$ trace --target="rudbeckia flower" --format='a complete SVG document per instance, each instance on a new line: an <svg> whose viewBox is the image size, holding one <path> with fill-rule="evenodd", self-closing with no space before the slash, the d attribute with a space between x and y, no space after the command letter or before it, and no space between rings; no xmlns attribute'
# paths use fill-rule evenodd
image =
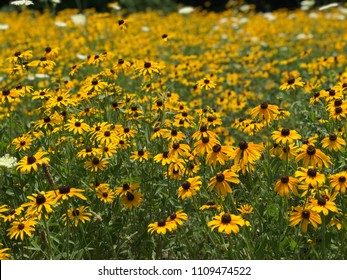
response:
<svg viewBox="0 0 347 280"><path fill-rule="evenodd" d="M233 215L228 213L223 212L218 215L213 217L212 221L208 222L208 226L210 226L212 231L216 228L218 228L218 233L224 232L228 234L232 233L230 232L237 233L240 231L240 227L245 225L245 223L244 219L240 216Z"/></svg>

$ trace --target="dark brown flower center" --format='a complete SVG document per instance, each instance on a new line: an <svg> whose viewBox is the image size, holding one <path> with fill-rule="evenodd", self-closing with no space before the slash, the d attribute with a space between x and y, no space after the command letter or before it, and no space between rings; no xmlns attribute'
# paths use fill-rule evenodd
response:
<svg viewBox="0 0 347 280"><path fill-rule="evenodd" d="M342 100L340 99L336 99L334 102L334 107L337 107L342 105Z"/></svg>
<svg viewBox="0 0 347 280"><path fill-rule="evenodd" d="M203 124L202 126L201 124L200 131L201 133L206 132L207 132L207 125Z"/></svg>
<svg viewBox="0 0 347 280"><path fill-rule="evenodd" d="M281 177L281 182L285 184L287 184L289 181L289 177L288 176L285 176Z"/></svg>
<svg viewBox="0 0 347 280"><path fill-rule="evenodd" d="M93 79L92 81L92 85L95 86L98 84L98 80L97 79Z"/></svg>
<svg viewBox="0 0 347 280"><path fill-rule="evenodd" d="M222 173L218 173L216 176L217 183L218 182L223 182L225 178L224 174Z"/></svg>
<svg viewBox="0 0 347 280"><path fill-rule="evenodd" d="M310 168L309 168L307 172L307 175L312 178L316 177L317 174L316 169Z"/></svg>
<svg viewBox="0 0 347 280"><path fill-rule="evenodd" d="M335 113L337 114L341 114L343 111L341 106L339 106L335 108Z"/></svg>
<svg viewBox="0 0 347 280"><path fill-rule="evenodd" d="M129 201L133 201L135 198L135 197L131 192L127 192L126 196Z"/></svg>
<svg viewBox="0 0 347 280"><path fill-rule="evenodd" d="M314 146L310 145L309 145L307 149L307 154L311 156L315 154L316 152L316 150Z"/></svg>
<svg viewBox="0 0 347 280"><path fill-rule="evenodd" d="M283 128L281 131L281 135L284 136L289 136L290 132L291 131L287 128Z"/></svg>
<svg viewBox="0 0 347 280"><path fill-rule="evenodd" d="M295 83L295 79L293 78L292 78L287 81L288 85L294 84Z"/></svg>
<svg viewBox="0 0 347 280"><path fill-rule="evenodd" d="M203 137L202 140L203 143L205 144L209 143L210 139L208 136L207 137Z"/></svg>
<svg viewBox="0 0 347 280"><path fill-rule="evenodd" d="M124 62L124 59L120 59L122 58L118 59L118 64L120 65L124 64L125 60Z"/></svg>
<svg viewBox="0 0 347 280"><path fill-rule="evenodd" d="M162 37L164 39L168 37L168 35L167 34L163 34Z"/></svg>
<svg viewBox="0 0 347 280"><path fill-rule="evenodd" d="M245 141L241 141L239 144L239 148L242 150L246 150L248 147L248 143Z"/></svg>
<svg viewBox="0 0 347 280"><path fill-rule="evenodd" d="M124 183L122 187L124 191L126 191L130 189L130 188L129 184L125 183Z"/></svg>
<svg viewBox="0 0 347 280"><path fill-rule="evenodd" d="M188 190L190 188L191 184L190 182L186 181L185 180L182 184L182 188L185 190Z"/></svg>
<svg viewBox="0 0 347 280"><path fill-rule="evenodd" d="M76 123L75 121L75 126L78 127L82 126L81 125L81 122L77 121Z"/></svg>
<svg viewBox="0 0 347 280"><path fill-rule="evenodd" d="M329 140L332 141L336 141L337 139L337 135L336 134L333 134L329 135Z"/></svg>
<svg viewBox="0 0 347 280"><path fill-rule="evenodd" d="M46 199L44 195L40 194L39 193L36 197L36 203L40 205L45 203L46 201Z"/></svg>
<svg viewBox="0 0 347 280"><path fill-rule="evenodd" d="M66 194L70 192L70 187L66 185L62 185L59 189L59 193L62 194Z"/></svg>
<svg viewBox="0 0 347 280"><path fill-rule="evenodd" d="M80 215L80 211L78 209L74 209L72 212L72 215L76 217L78 217Z"/></svg>
<svg viewBox="0 0 347 280"><path fill-rule="evenodd" d="M212 149L214 153L219 153L221 151L222 147L220 144L215 144Z"/></svg>
<svg viewBox="0 0 347 280"><path fill-rule="evenodd" d="M303 210L301 214L301 217L304 219L309 219L310 217L310 212L307 210Z"/></svg>
<svg viewBox="0 0 347 280"><path fill-rule="evenodd" d="M231 222L231 218L230 214L226 213L227 214L223 214L221 218L221 221L223 224L227 224Z"/></svg>
<svg viewBox="0 0 347 280"><path fill-rule="evenodd" d="M148 69L149 68L151 67L151 63L149 62L145 62L144 64L144 68Z"/></svg>
<svg viewBox="0 0 347 280"><path fill-rule="evenodd" d="M17 226L18 230L23 230L25 227L25 225L21 223L17 225L19 226L18 227Z"/></svg>
<svg viewBox="0 0 347 280"><path fill-rule="evenodd" d="M27 164L31 164L29 165L33 164L37 161L35 157L33 156L28 156L27 160Z"/></svg>
<svg viewBox="0 0 347 280"><path fill-rule="evenodd" d="M204 84L209 84L211 82L207 79L204 79Z"/></svg>
<svg viewBox="0 0 347 280"><path fill-rule="evenodd" d="M10 95L10 90L8 89L4 89L2 92L4 96L6 96Z"/></svg>
<svg viewBox="0 0 347 280"><path fill-rule="evenodd" d="M326 198L322 197L320 197L319 199L318 197L317 203L318 201L318 205L323 206L327 205L326 204L326 200L327 202Z"/></svg>
<svg viewBox="0 0 347 280"><path fill-rule="evenodd" d="M267 102L263 102L262 104L261 102L261 106L260 104L261 109L267 109L268 107L268 103Z"/></svg>
<svg viewBox="0 0 347 280"><path fill-rule="evenodd" d="M338 179L339 182L341 183L345 183L346 181L346 177L344 176L340 176Z"/></svg>
<svg viewBox="0 0 347 280"><path fill-rule="evenodd" d="M168 158L169 152L168 151L164 151L163 154L163 158Z"/></svg>
<svg viewBox="0 0 347 280"><path fill-rule="evenodd" d="M109 131L105 131L104 134L105 137L109 137L111 134L111 132Z"/></svg>
<svg viewBox="0 0 347 280"><path fill-rule="evenodd" d="M176 129L172 129L171 132L172 137L173 136L177 136L178 133Z"/></svg>
<svg viewBox="0 0 347 280"><path fill-rule="evenodd" d="M144 149L140 149L139 151L138 149L138 156L143 156L145 154L143 150Z"/></svg>
<svg viewBox="0 0 347 280"><path fill-rule="evenodd" d="M118 21L119 26L123 24L124 24L125 21L122 19Z"/></svg>
<svg viewBox="0 0 347 280"><path fill-rule="evenodd" d="M95 165L98 165L100 162L101 161L97 158L93 158L92 162L94 166Z"/></svg>
<svg viewBox="0 0 347 280"><path fill-rule="evenodd" d="M59 102L63 100L63 97L62 96L58 96L57 99L58 103Z"/></svg>
<svg viewBox="0 0 347 280"><path fill-rule="evenodd" d="M158 227L164 227L166 225L166 221L161 219L161 220L158 221Z"/></svg>

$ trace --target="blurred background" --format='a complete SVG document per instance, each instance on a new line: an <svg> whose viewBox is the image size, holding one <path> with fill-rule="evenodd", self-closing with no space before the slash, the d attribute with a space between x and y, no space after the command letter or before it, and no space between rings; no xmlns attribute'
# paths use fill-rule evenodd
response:
<svg viewBox="0 0 347 280"><path fill-rule="evenodd" d="M201 7L208 10L217 11L223 11L226 7L230 7L234 5L251 4L255 5L257 11L266 12L283 8L291 9L300 8L302 0L212 0L208 1L204 0L117 0L118 4L129 13L141 11L145 11L147 9L161 10L166 13L177 10L177 5L188 6ZM108 4L117 2L113 0L35 0L31 0L36 4L33 6L28 6L33 9L43 10L54 5L56 10L57 11L68 8L76 8L80 10L88 8L94 8L100 12L105 12L110 10L110 6ZM345 1L317 0L310 0L310 2L314 2L317 7L335 2L347 2ZM18 7L9 6L11 1L0 1L0 8L8 10L9 9L18 9Z"/></svg>

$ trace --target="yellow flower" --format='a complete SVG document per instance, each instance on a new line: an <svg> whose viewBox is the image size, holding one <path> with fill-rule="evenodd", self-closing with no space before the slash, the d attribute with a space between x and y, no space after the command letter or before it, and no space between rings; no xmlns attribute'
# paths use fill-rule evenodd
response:
<svg viewBox="0 0 347 280"><path fill-rule="evenodd" d="M192 196L196 195L197 191L199 191L202 185L201 177L199 176L195 176L197 177L189 178L181 184L181 185L178 190L178 198L180 198L183 200L187 198L191 198Z"/></svg>
<svg viewBox="0 0 347 280"><path fill-rule="evenodd" d="M23 242L24 238L24 234L28 235L29 237L32 236L32 235L35 230L35 226L37 222L36 218L21 218L17 220L16 220L11 223L11 228L7 230L9 234L7 234L10 238L11 239L18 239L18 236Z"/></svg>
<svg viewBox="0 0 347 280"><path fill-rule="evenodd" d="M244 219L240 216L233 215L228 213L223 212L218 215L213 217L212 221L208 222L208 226L210 226L212 231L216 228L218 228L218 232L220 233L224 231L226 234L230 234L232 232L237 233L240 231L240 227L245 225L245 223Z"/></svg>
<svg viewBox="0 0 347 280"><path fill-rule="evenodd" d="M30 173L32 171L30 170L38 171L38 165L47 164L47 166L50 160L49 158L43 157L47 154L49 153L45 152L40 152L40 151L35 154L31 156L26 156L17 163L16 171L17 170L19 170L22 174L26 172Z"/></svg>
<svg viewBox="0 0 347 280"><path fill-rule="evenodd" d="M300 206L296 206L298 207L294 207L292 211L290 212L290 216L289 220L290 222L290 226L294 227L300 223L301 222L302 222L301 227L301 231L305 233L308 229L308 223L310 222L315 229L319 228L317 227L319 226L317 225L322 223L321 218L317 212L309 208L303 208Z"/></svg>
<svg viewBox="0 0 347 280"><path fill-rule="evenodd" d="M208 90L212 88L215 88L216 86L215 82L213 80L206 78L204 78L197 81L197 85L200 89L201 88Z"/></svg>
<svg viewBox="0 0 347 280"><path fill-rule="evenodd" d="M67 209L67 214L68 218L72 224L76 227L77 227L79 222L85 223L85 221L90 221L91 219L92 214L86 210L90 207L86 206L81 206L77 208L72 208L68 210ZM63 218L63 222L65 226L67 223L66 213L62 216Z"/></svg>

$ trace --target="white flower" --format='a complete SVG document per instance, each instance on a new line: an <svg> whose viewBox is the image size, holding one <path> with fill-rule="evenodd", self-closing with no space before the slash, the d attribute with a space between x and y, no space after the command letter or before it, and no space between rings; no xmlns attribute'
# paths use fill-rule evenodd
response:
<svg viewBox="0 0 347 280"><path fill-rule="evenodd" d="M51 0L52 3L56 4L60 4L62 2L59 0Z"/></svg>
<svg viewBox="0 0 347 280"><path fill-rule="evenodd" d="M180 14L189 14L193 12L194 10L194 8L190 6L186 6L181 8L178 10L179 15Z"/></svg>
<svg viewBox="0 0 347 280"><path fill-rule="evenodd" d="M115 10L121 10L121 9L120 5L116 2L112 3L110 3L110 7Z"/></svg>
<svg viewBox="0 0 347 280"><path fill-rule="evenodd" d="M67 25L67 23L62 21L55 21L54 24L58 27L66 27Z"/></svg>
<svg viewBox="0 0 347 280"><path fill-rule="evenodd" d="M338 5L338 3L332 3L327 5L321 6L318 10L320 11L325 10L335 7L339 6Z"/></svg>
<svg viewBox="0 0 347 280"><path fill-rule="evenodd" d="M20 0L16 1L14 1L10 2L11 5L22 6L22 5L29 6L27 5L31 5L35 4L31 1L27 0Z"/></svg>
<svg viewBox="0 0 347 280"><path fill-rule="evenodd" d="M9 29L9 25L7 24L0 24L0 30L5 30Z"/></svg>
<svg viewBox="0 0 347 280"><path fill-rule="evenodd" d="M0 157L0 167L6 168L9 169L13 169L17 164L17 160L16 158L11 156L8 154L4 155L6 156Z"/></svg>
<svg viewBox="0 0 347 280"><path fill-rule="evenodd" d="M76 15L72 15L71 18L72 22L77 25L85 25L86 23L86 16L82 14L74 14Z"/></svg>
<svg viewBox="0 0 347 280"><path fill-rule="evenodd" d="M311 8L315 5L315 1L313 0L304 0L306 1L301 1L300 6L301 4L301 10L304 10L305 11L310 9Z"/></svg>

